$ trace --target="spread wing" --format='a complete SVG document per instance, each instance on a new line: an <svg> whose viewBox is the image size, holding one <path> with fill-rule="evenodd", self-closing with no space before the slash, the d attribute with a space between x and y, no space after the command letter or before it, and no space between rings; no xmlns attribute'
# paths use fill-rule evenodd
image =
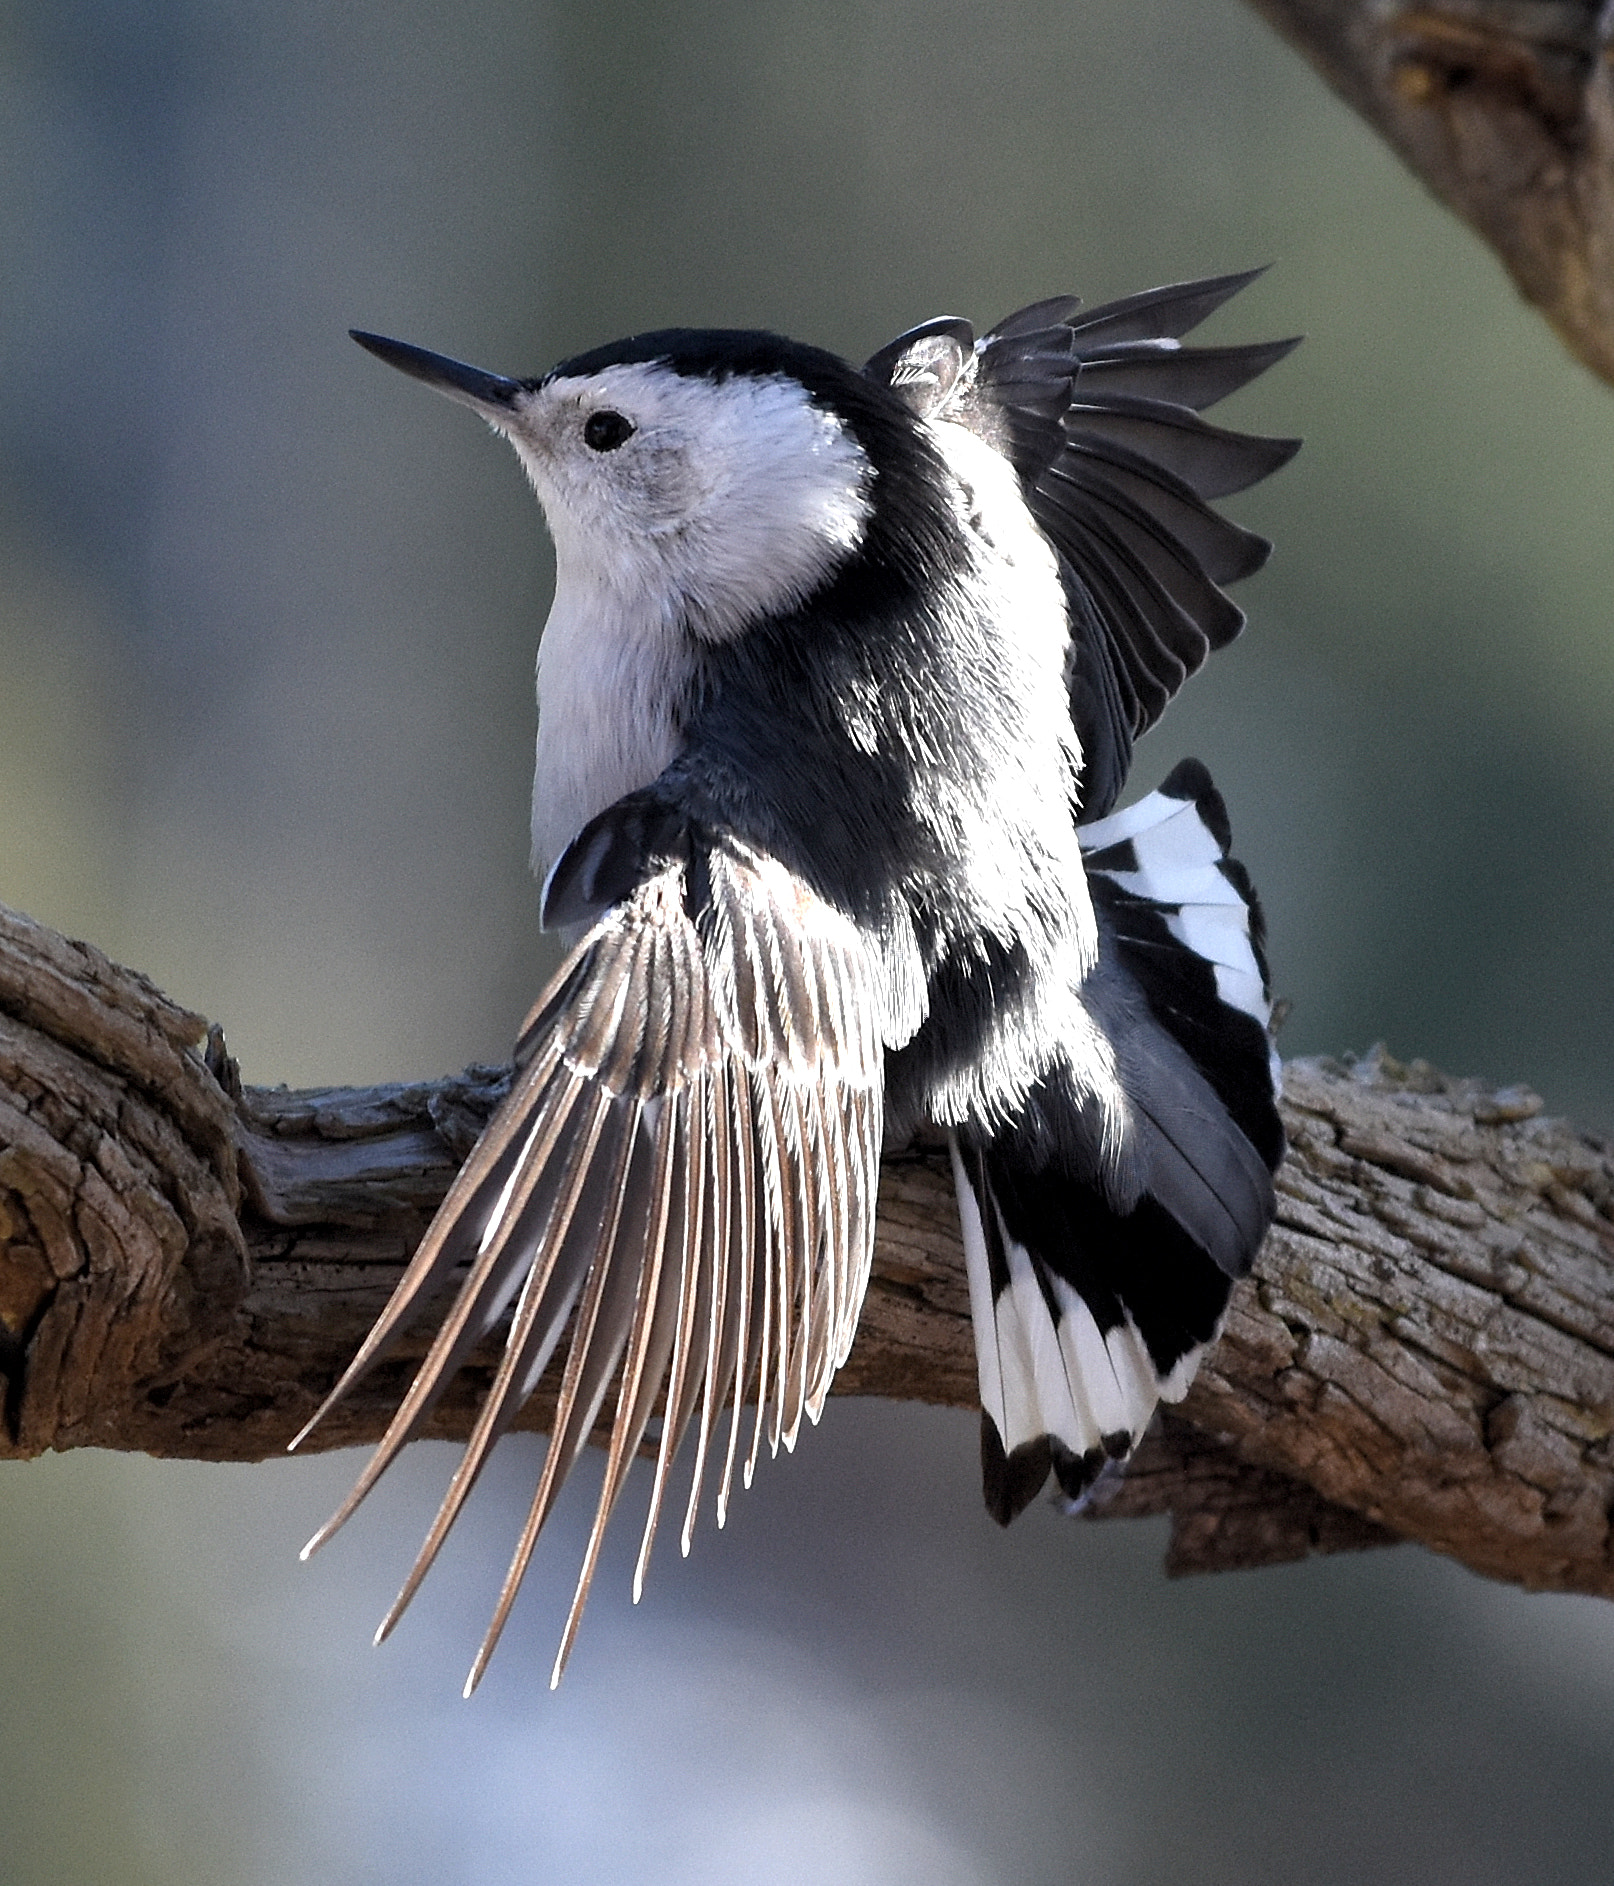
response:
<svg viewBox="0 0 1614 1886"><path fill-rule="evenodd" d="M597 918L526 1021L513 1086L458 1176L384 1312L315 1421L366 1372L412 1315L458 1274L458 1287L411 1388L349 1497L304 1555L338 1528L421 1425L457 1369L513 1306L501 1362L438 1515L378 1639L390 1631L426 1573L498 1437L510 1426L570 1326L556 1415L542 1475L466 1694L484 1671L557 1493L616 1383L604 1484L551 1682L559 1682L591 1581L604 1529L655 1411L664 1417L633 1592L638 1597L675 1455L691 1426L699 1433L681 1535L686 1553L707 1466L727 1407L715 1508L722 1525L737 1460L748 1485L763 1440L792 1447L804 1412L814 1422L853 1338L871 1259L882 1120L882 1046L874 988L859 931L774 860L732 842L712 840L628 800L588 826L551 875L545 908L587 909L606 879L614 891L637 856L640 880Z"/></svg>
<svg viewBox="0 0 1614 1886"><path fill-rule="evenodd" d="M965 424L1006 454L1016 467L1029 506L1059 558L1074 638L1069 676L1072 711L1083 754L1083 822L1105 815L1125 782L1134 741L1156 720L1187 676L1240 631L1245 617L1221 588L1261 567L1271 544L1216 513L1209 501L1245 489L1289 461L1300 444L1215 428L1197 415L1291 352L1295 339L1233 347L1187 348L1180 339L1253 279L1257 271L1159 288L1082 313L1075 297L1058 297L1018 311L977 341L969 324L949 316L913 329L873 357L865 371L893 388L922 417Z"/></svg>

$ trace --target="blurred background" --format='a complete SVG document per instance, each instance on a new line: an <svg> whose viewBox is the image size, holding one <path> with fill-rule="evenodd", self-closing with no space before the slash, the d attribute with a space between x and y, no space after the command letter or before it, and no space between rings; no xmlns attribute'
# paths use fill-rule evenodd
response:
<svg viewBox="0 0 1614 1886"><path fill-rule="evenodd" d="M1389 1045L1460 1073L1527 1082L1587 1127L1614 1125L1614 530L1614 395L1573 365L1481 248L1236 0L1070 0L505 4L0 1L0 899L105 949L225 1025L248 1082L372 1082L502 1058L546 961L525 864L534 649L552 574L539 519L510 455L468 416L361 355L343 330L362 324L516 374L637 327L769 324L858 358L933 312L988 319L1058 289L1101 300L1162 281L1273 262L1206 337L1310 336L1298 355L1221 411L1242 426L1307 435L1299 461L1235 507L1279 552L1240 596L1253 620L1140 750L1139 789L1191 751L1212 765L1267 905L1289 1054ZM843 1401L682 1563L666 1548L637 1612L627 1603L631 1523L614 1539L562 1692L544 1689L589 1500L575 1488L478 1698L457 1698L535 1472L535 1444L507 1442L444 1564L384 1652L367 1645L448 1473L448 1450L418 1447L346 1535L308 1568L294 1555L348 1481L352 1457L232 1469L83 1453L0 1470L0 1878L23 1886L566 1881L953 1883L1569 1882L1607 1879L1614 1845L1614 1608L1494 1587L1414 1550L1168 1585L1158 1526L1081 1527L1039 1508L1001 1535L979 1510L971 1417Z"/></svg>

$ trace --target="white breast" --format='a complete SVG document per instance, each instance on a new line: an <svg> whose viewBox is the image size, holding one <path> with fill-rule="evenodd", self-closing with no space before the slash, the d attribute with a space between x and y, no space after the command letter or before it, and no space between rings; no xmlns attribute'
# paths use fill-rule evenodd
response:
<svg viewBox="0 0 1614 1886"><path fill-rule="evenodd" d="M539 651L537 668L539 712L532 810L532 867L541 879L581 825L615 800L654 781L675 756L680 742L675 709L684 696L691 659L682 633L648 608L634 609L577 574L562 569Z"/></svg>

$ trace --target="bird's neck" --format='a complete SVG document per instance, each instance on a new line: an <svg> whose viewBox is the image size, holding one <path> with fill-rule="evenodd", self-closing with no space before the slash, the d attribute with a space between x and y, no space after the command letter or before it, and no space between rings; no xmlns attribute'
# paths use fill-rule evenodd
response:
<svg viewBox="0 0 1614 1886"><path fill-rule="evenodd" d="M537 668L539 712L532 814L532 863L540 877L586 821L624 794L648 785L680 751L684 710L693 680L695 657L686 632L657 607L562 569L540 647Z"/></svg>

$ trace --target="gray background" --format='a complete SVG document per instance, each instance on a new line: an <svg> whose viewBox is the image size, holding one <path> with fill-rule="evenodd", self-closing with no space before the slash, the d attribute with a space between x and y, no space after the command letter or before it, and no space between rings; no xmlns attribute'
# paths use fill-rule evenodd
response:
<svg viewBox="0 0 1614 1886"><path fill-rule="evenodd" d="M0 899L96 942L226 1025L249 1081L420 1077L503 1054L547 960L524 867L533 648L552 572L538 518L509 454L461 413L362 356L342 330L364 324L515 373L639 326L770 324L858 357L932 312L991 317L1066 287L1097 300L1172 278L1275 262L1208 335L1309 334L1299 355L1224 410L1240 423L1308 436L1297 464L1235 507L1280 550L1243 595L1253 623L1141 749L1140 787L1192 750L1213 766L1267 903L1290 1053L1389 1043L1458 1071L1527 1082L1589 1126L1614 1122L1613 398L1571 364L1486 255L1234 0L964 4L352 5L0 4ZM563 1691L544 1691L587 1498L564 1509L482 1693L457 1696L534 1472L535 1448L510 1443L398 1638L367 1647L448 1468L447 1450L417 1449L349 1532L308 1569L294 1552L346 1484L351 1458L233 1470L84 1454L0 1470L0 1880L23 1882L922 1882L1603 1881L1614 1833L1614 1610L1489 1586L1414 1550L1170 1586L1157 1527L1078 1527L1038 1508L1001 1536L979 1511L969 1418L843 1402L682 1563L668 1541L637 1612L626 1601L631 1527L613 1542Z"/></svg>

